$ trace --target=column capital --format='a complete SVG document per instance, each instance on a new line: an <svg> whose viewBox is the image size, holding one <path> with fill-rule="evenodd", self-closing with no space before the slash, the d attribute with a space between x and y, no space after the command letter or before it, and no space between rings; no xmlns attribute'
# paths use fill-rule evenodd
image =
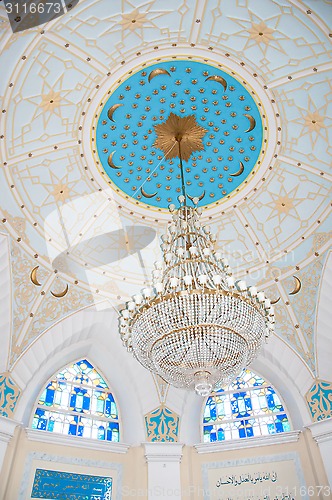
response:
<svg viewBox="0 0 332 500"><path fill-rule="evenodd" d="M156 462L174 462L181 463L183 444L179 443L171 442L147 442L143 444L145 451L145 455L147 463Z"/></svg>
<svg viewBox="0 0 332 500"><path fill-rule="evenodd" d="M320 443L328 441L332 441L332 418L328 418L323 420L319 421L306 425L307 428L309 428L315 441L319 444Z"/></svg>
<svg viewBox="0 0 332 500"><path fill-rule="evenodd" d="M16 421L7 417L4 417L0 415L0 441L2 441L8 443L13 436L15 431L16 427L22 425L21 422Z"/></svg>

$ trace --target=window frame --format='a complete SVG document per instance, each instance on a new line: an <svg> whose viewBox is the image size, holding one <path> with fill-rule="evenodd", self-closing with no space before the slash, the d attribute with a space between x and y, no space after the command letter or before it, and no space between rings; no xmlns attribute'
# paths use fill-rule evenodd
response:
<svg viewBox="0 0 332 500"><path fill-rule="evenodd" d="M118 401L111 387L107 378L99 368L87 357L80 357L63 365L61 368L54 372L52 376L47 379L44 383L41 390L38 392L38 396L35 399L30 418L28 428L37 432L41 431L48 434L61 436L71 438L77 438L90 440L93 442L100 442L116 444L121 443L122 429L122 421ZM107 387L102 389L106 392L110 393L114 400L116 406L118 418L116 419L111 418L109 419L103 415L103 416L83 414L78 413L74 410L69 410L68 408L58 411L50 407L39 405L40 398L43 393L51 381L57 379L57 375L71 366L83 361L87 361L104 381ZM119 437L118 441L109 440L83 436L76 434L70 434L59 432L50 431L47 429L43 429L33 428L32 425L38 408L53 413L58 413L59 415L84 416L92 422L96 421L111 422L118 423L119 429ZM82 386L88 388L88 387L96 389L96 386L86 385L87 386L77 383L76 387ZM68 382L74 386L76 385L72 382Z"/></svg>
<svg viewBox="0 0 332 500"><path fill-rule="evenodd" d="M217 443L231 443L235 441L247 441L255 438L273 436L280 434L285 434L294 430L292 420L287 407L279 392L272 383L258 372L248 368L244 368L241 372L233 381L229 383L227 387L237 379L240 376L242 375L243 371L247 370L264 380L267 385L253 386L246 388L234 390L225 390L220 394L233 394L244 391L250 391L250 392L256 388L258 389L266 387L272 387L272 388L278 397L284 409L284 413L286 414L290 427L290 431L285 431L278 433L265 435L264 433L257 436L248 436L222 440L210 441L204 441L204 427L207 425L215 425L214 423L204 424L204 415L207 402L210 397L217 394L220 391L212 391L208 396L204 398L204 401L201 407L200 418L200 442L203 444L209 445ZM227 420L227 423L231 423L252 418L258 421L260 417L265 415L257 415L257 416L233 419L231 420ZM271 412L271 415L277 415L283 412L275 413Z"/></svg>

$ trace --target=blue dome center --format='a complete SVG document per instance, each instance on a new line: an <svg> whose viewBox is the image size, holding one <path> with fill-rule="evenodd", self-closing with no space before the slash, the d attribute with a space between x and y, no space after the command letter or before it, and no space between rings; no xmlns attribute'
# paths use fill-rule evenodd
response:
<svg viewBox="0 0 332 500"><path fill-rule="evenodd" d="M263 137L262 119L255 101L243 84L227 73L210 65L199 62L177 60L148 66L132 75L111 94L101 111L96 130L96 146L102 166L114 185L127 195L146 204L165 209L171 203L177 204L177 198L181 192L181 174L178 158L165 159L163 151L154 146L157 137L154 125L165 123L171 112L181 117L194 115L197 123L207 131L202 139L204 150L193 153L188 161L183 162L186 191L190 197L202 197L201 205L211 204L227 196L238 188L247 178L253 170L260 154Z"/></svg>

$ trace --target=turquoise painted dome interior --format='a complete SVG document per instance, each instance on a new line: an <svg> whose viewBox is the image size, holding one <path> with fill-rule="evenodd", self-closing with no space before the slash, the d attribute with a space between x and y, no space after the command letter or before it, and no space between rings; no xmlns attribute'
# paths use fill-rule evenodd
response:
<svg viewBox="0 0 332 500"><path fill-rule="evenodd" d="M249 91L237 79L225 72L208 64L186 60L176 60L147 66L128 77L110 96L101 111L96 130L96 146L102 166L114 185L127 195L146 204L165 209L171 203L176 203L181 190L181 178L178 158L166 160L163 151L155 147L156 134L154 126L165 122L172 112L181 117L194 115L198 124L207 130L203 138L204 150L193 154L184 165L185 182L187 195L192 197L205 195L200 204L205 205L213 203L229 195L243 183L254 169L260 154L263 137L262 119L258 107Z"/></svg>

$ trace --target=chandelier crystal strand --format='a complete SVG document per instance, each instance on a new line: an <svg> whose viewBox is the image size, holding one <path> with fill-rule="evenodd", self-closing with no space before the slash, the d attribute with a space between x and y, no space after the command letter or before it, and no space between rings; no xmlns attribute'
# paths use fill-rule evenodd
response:
<svg viewBox="0 0 332 500"><path fill-rule="evenodd" d="M273 307L262 291L258 292L254 286L248 288L243 280L235 281L228 262L214 247L216 239L209 226L202 226L200 219L203 210L197 206L199 198L192 198L194 206L187 206L181 152L181 134L177 128L172 139L178 142L183 194L179 196L180 208L170 205L172 221L162 239L163 262L156 262L153 273L153 287L145 289L128 302L120 317L120 332L123 343L144 367L159 375L170 384L180 388L194 388L199 395L206 396L214 389L236 377L257 355L263 343L274 329L275 320Z"/></svg>
<svg viewBox="0 0 332 500"><path fill-rule="evenodd" d="M157 261L153 275L153 288L144 289L143 294L134 296L134 300L127 303L127 308L121 312L120 329L123 342L144 367L158 374L175 387L194 388L203 396L209 394L211 390L238 375L242 368L247 367L257 354L265 337L267 338L274 327L275 320L273 307L263 293L252 287L248 289L244 281L235 282L228 264L214 248L214 239L208 226L202 226L200 222L201 209L197 207L189 207L184 204L185 200L180 196L181 208L170 207L173 219L166 234L162 238L162 246L164 265Z"/></svg>

